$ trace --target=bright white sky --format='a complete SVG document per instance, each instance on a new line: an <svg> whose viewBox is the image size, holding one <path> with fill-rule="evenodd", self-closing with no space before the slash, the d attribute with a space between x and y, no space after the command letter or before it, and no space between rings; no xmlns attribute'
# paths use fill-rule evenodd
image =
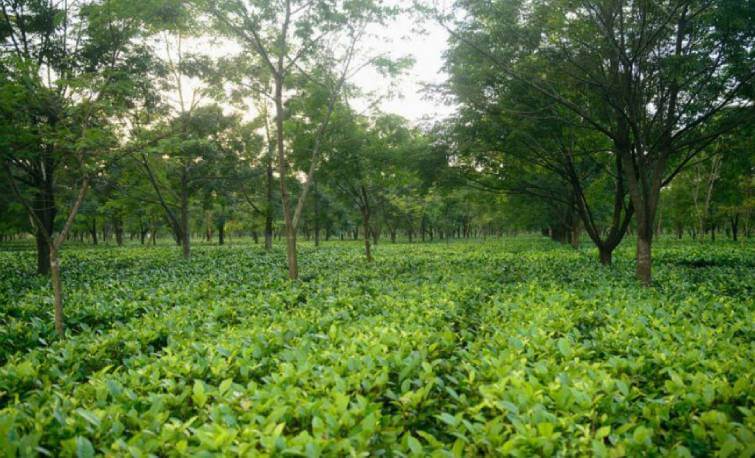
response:
<svg viewBox="0 0 755 458"><path fill-rule="evenodd" d="M374 70L366 69L356 75L352 82L367 91L390 92L397 96L380 103L381 111L402 115L416 124L424 119L436 119L448 116L454 108L446 106L434 97L432 91L424 91L423 85L443 83L448 76L443 71L443 53L447 47L448 32L439 25L428 22L418 24L410 15L402 15L385 29L378 32L385 37L372 39L366 44L380 53L387 52L396 57L411 55L415 60L415 64L407 73L393 82L393 88Z"/></svg>

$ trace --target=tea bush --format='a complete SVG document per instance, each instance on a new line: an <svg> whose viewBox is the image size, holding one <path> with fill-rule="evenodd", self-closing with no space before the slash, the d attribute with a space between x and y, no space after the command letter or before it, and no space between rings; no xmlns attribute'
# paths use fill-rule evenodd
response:
<svg viewBox="0 0 755 458"><path fill-rule="evenodd" d="M631 243L619 249L613 268L601 268L593 254L571 250L539 238L522 237L495 241L416 245L379 245L375 263L364 263L358 244L342 243L302 249L302 281L286 281L283 252L267 254L251 246L196 247L192 261L180 260L174 247L72 250L65 253L64 268L68 338L55 340L47 281L34 276L32 252L0 252L0 449L5 456L247 456L251 455L308 456L473 456L484 455L633 456L751 456L755 453L753 287L755 251L752 245L668 243L657 246L656 288L640 289L632 278Z"/></svg>

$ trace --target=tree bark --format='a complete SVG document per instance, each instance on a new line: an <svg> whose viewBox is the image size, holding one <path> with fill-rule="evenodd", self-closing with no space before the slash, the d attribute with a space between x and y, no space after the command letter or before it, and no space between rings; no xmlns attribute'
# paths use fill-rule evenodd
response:
<svg viewBox="0 0 755 458"><path fill-rule="evenodd" d="M612 264L612 253L613 249L608 249L604 247L599 247L599 256L601 264L607 266Z"/></svg>
<svg viewBox="0 0 755 458"><path fill-rule="evenodd" d="M320 219L319 196L317 188L317 182L313 180L313 188L314 210L314 243L316 247L319 247L320 241Z"/></svg>
<svg viewBox="0 0 755 458"><path fill-rule="evenodd" d="M293 280L298 278L298 266L296 246L296 229L294 224L290 206L290 198L286 184L287 168L284 145L283 119L284 115L283 96L283 78L280 74L275 76L275 95L274 95L276 110L276 143L278 158L279 180L286 235L288 277Z"/></svg>
<svg viewBox="0 0 755 458"><path fill-rule="evenodd" d="M54 175L53 171L55 166L52 156L44 153L44 157L40 161L40 168L43 172L36 180L36 190L33 201L33 208L27 209L36 215L35 220L35 225L42 227L37 227L35 233L37 252L37 273L41 275L50 275L49 241L46 235L54 233L54 221L57 214L57 207L55 202L54 185Z"/></svg>
<svg viewBox="0 0 755 458"><path fill-rule="evenodd" d="M123 224L122 220L120 216L113 217L113 223L115 235L117 246L123 246Z"/></svg>
<svg viewBox="0 0 755 458"><path fill-rule="evenodd" d="M739 216L738 214L730 218L731 232L733 241L738 241L738 236Z"/></svg>
<svg viewBox="0 0 755 458"><path fill-rule="evenodd" d="M182 253L184 259L190 259L190 242L189 219L189 204L188 187L186 174L185 171L182 175L181 188L180 230Z"/></svg>
<svg viewBox="0 0 755 458"><path fill-rule="evenodd" d="M570 242L571 246L575 249L579 249L580 245L580 241L581 227L578 220L573 223L570 233Z"/></svg>
<svg viewBox="0 0 755 458"><path fill-rule="evenodd" d="M37 273L41 275L50 275L50 246L46 237L41 232L41 230L37 230L35 234L37 251Z"/></svg>
<svg viewBox="0 0 755 458"><path fill-rule="evenodd" d="M96 218L93 218L92 223L90 227L90 233L92 238L92 242L94 246L98 245L98 236L96 224Z"/></svg>
<svg viewBox="0 0 755 458"><path fill-rule="evenodd" d="M637 246L637 259L636 274L643 286L650 286L652 283L652 236L648 236L646 231L638 231Z"/></svg>
<svg viewBox="0 0 755 458"><path fill-rule="evenodd" d="M652 243L655 226L654 224L658 207L663 172L666 164L665 159L661 158L656 161L650 171L643 170L635 165L635 159L627 149L622 152L622 163L626 172L630 196L636 216L637 222L636 276L642 285L648 287L652 285Z"/></svg>
<svg viewBox="0 0 755 458"><path fill-rule="evenodd" d="M62 338L64 334L63 319L62 286L60 270L60 262L57 251L54 246L50 246L49 256L50 262L51 281L54 295L54 322L56 333Z"/></svg>
<svg viewBox="0 0 755 458"><path fill-rule="evenodd" d="M362 210L363 221L364 231L364 237L365 253L367 261L370 262L373 260L371 253L371 245L370 241L371 233L370 235L369 214L369 207L363 207Z"/></svg>
<svg viewBox="0 0 755 458"><path fill-rule="evenodd" d="M265 250L270 252L272 248L273 232L273 211L274 207L273 202L273 145L270 143L268 152L266 176L267 182L266 197L267 201L266 206L264 235L265 239ZM267 129L268 124L266 116L265 125ZM268 133L268 141L270 141L270 137Z"/></svg>

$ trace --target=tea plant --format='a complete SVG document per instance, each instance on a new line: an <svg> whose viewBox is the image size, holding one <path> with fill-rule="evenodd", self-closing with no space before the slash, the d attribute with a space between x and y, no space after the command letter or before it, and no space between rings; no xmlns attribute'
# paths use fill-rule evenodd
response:
<svg viewBox="0 0 755 458"><path fill-rule="evenodd" d="M640 289L629 274L633 268L631 245L619 250L614 268L603 268L589 255L541 239L525 237L488 242L379 246L375 262L367 265L356 243L304 248L301 282L287 282L282 250L267 254L247 246L197 247L192 261L182 261L170 247L81 250L64 253L69 330L66 340L55 339L45 281L30 275L34 260L29 252L0 253L0 359L0 449L5 456L203 456L222 455L363 456L596 455L752 456L755 452L753 401L753 287L755 251L751 245L658 244L656 288Z"/></svg>

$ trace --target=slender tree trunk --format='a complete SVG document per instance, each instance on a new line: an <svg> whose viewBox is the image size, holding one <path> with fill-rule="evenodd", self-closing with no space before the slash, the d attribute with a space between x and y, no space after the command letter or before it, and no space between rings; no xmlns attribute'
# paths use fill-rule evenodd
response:
<svg viewBox="0 0 755 458"><path fill-rule="evenodd" d="M320 241L320 219L319 196L317 187L317 183L315 180L313 183L314 215L314 243L316 247L319 247Z"/></svg>
<svg viewBox="0 0 755 458"><path fill-rule="evenodd" d="M731 232L733 241L738 241L738 230L739 216L737 213L736 215L730 218Z"/></svg>
<svg viewBox="0 0 755 458"><path fill-rule="evenodd" d="M123 246L123 222L121 216L117 216L113 218L113 223L115 235L117 246Z"/></svg>
<svg viewBox="0 0 755 458"><path fill-rule="evenodd" d="M373 260L371 253L371 245L370 241L371 233L370 235L369 214L369 207L363 207L362 210L363 221L364 231L364 237L365 253L367 261L370 262Z"/></svg>
<svg viewBox="0 0 755 458"><path fill-rule="evenodd" d="M182 253L184 259L190 259L190 242L189 219L189 201L187 179L185 171L182 176L181 191L180 226L181 224L180 230Z"/></svg>
<svg viewBox="0 0 755 458"><path fill-rule="evenodd" d="M54 229L54 221L57 214L57 209L54 198L53 173L45 173L38 182L38 189L35 194L33 202L34 208L30 210L37 215L37 225L41 223L43 227L39 228L35 231L37 254L37 273L41 275L50 275L50 247L49 242L45 234L52 234ZM40 162L42 170L53 171L54 165L51 156L45 155L45 158Z"/></svg>
<svg viewBox="0 0 755 458"><path fill-rule="evenodd" d="M577 219L573 224L571 228L570 235L570 242L571 246L575 249L579 249L580 245L580 241L581 227Z"/></svg>
<svg viewBox="0 0 755 458"><path fill-rule="evenodd" d="M98 236L96 224L96 218L92 218L92 223L90 227L90 232L92 239L93 246L94 245L98 245Z"/></svg>
<svg viewBox="0 0 755 458"><path fill-rule="evenodd" d="M218 223L218 244L220 245L224 245L225 237L225 222L226 221L222 220Z"/></svg>
<svg viewBox="0 0 755 458"><path fill-rule="evenodd" d="M139 232L140 244L143 245L145 244L146 232L146 228L142 219L140 215L139 228Z"/></svg>
<svg viewBox="0 0 755 458"><path fill-rule="evenodd" d="M37 273L41 275L50 275L50 247L48 242L41 230L37 230L35 234L37 251Z"/></svg>
<svg viewBox="0 0 755 458"><path fill-rule="evenodd" d="M276 75L275 80L275 97L274 95L276 110L276 144L278 155L279 180L286 235L287 255L288 273L289 279L293 280L298 278L298 267L296 245L296 231L290 206L291 202L286 183L287 167L284 145L283 119L284 115L283 96L283 80L281 75Z"/></svg>
<svg viewBox="0 0 755 458"><path fill-rule="evenodd" d="M599 256L601 264L607 266L612 264L612 253L613 249L608 248L604 247L599 247Z"/></svg>
<svg viewBox="0 0 755 458"><path fill-rule="evenodd" d="M265 250L269 252L272 248L273 230L273 211L274 207L273 202L273 157L272 146L270 146L267 163L267 182L266 197L267 201L266 205L265 224L264 234L265 238Z"/></svg>
<svg viewBox="0 0 755 458"><path fill-rule="evenodd" d="M643 285L648 286L652 284L652 237L647 235L645 231L638 231L637 246L637 262L636 271L638 279L642 282Z"/></svg>
<svg viewBox="0 0 755 458"><path fill-rule="evenodd" d="M636 215L637 226L636 273L638 279L642 285L648 287L652 285L652 243L655 226L654 224L659 203L660 191L662 184L662 175L666 163L664 158L658 159L653 165L652 170L647 171L637 168L633 157L625 150L622 154L622 163L626 172L630 195Z"/></svg>
<svg viewBox="0 0 755 458"><path fill-rule="evenodd" d="M50 264L51 280L54 296L54 322L56 333L62 338L64 334L63 319L62 285L60 270L60 262L57 250L51 245L49 254Z"/></svg>

